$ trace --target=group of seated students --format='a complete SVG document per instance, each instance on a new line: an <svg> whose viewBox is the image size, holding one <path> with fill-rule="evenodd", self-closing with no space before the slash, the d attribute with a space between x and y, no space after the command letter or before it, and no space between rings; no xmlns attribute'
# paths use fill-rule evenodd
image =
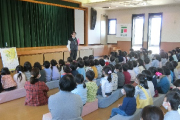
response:
<svg viewBox="0 0 180 120"><path fill-rule="evenodd" d="M142 119L145 120L147 112L151 112L151 109L155 109L155 107L145 107L149 105L153 105L152 97L158 97L158 93L167 94L162 105L169 111L165 116L160 116L158 120L162 120L161 118L168 120L171 118L175 117L174 120L180 119L180 115L177 110L180 104L180 85L179 74L177 68L180 58L179 49L174 50L168 53L161 50L160 54L153 55L152 52L142 48L140 51L135 51L131 48L129 55L126 51L111 52L110 56L105 55L103 59L94 59L93 55L82 57L84 58L79 57L75 62L69 57L66 62L61 59L58 64L56 60L46 61L43 64L44 70L39 62L34 63L33 68L30 62L25 62L23 67L20 65L16 67L16 74L12 77L8 68L2 68L0 79L0 91L8 91L25 87L26 93L25 105L34 106L39 106L47 104L52 115L53 119L68 119L77 118L81 119L82 108L86 103L95 101L97 95L102 95L103 97L107 97L111 96L112 92L120 88L123 95L127 95L117 109L113 107L110 118L118 114L125 116L130 116L134 114L137 109L143 109L142 115ZM54 95L48 97L47 93L49 89L45 83L56 80L60 80L59 85L60 91ZM96 81L100 80L100 83L97 87ZM174 89L169 93L167 92L171 89Z"/></svg>

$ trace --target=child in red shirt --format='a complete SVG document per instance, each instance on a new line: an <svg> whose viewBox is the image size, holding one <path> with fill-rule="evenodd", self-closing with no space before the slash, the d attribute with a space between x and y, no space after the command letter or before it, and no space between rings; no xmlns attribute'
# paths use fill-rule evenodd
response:
<svg viewBox="0 0 180 120"><path fill-rule="evenodd" d="M131 81L131 76L129 72L127 72L128 68L128 63L127 65L126 63L122 65L123 69L123 73L125 78L125 84L130 84L131 83L130 79Z"/></svg>

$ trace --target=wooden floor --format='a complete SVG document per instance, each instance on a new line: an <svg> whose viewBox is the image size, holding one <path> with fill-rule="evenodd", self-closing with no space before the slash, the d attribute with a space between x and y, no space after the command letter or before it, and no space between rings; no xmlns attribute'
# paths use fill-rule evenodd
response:
<svg viewBox="0 0 180 120"><path fill-rule="evenodd" d="M24 104L25 98L22 98L12 101L6 103L0 104L0 120L42 120L42 115L49 112L48 107L47 105L43 106L35 107L25 106ZM99 109L90 114L87 115L83 117L83 120L108 120L111 113L112 108L119 106L117 105L123 102L123 98L121 98L113 104L107 108L103 109ZM48 95L51 95L56 93L57 91L58 93L58 89L53 89L48 92ZM165 113L166 111L162 108Z"/></svg>

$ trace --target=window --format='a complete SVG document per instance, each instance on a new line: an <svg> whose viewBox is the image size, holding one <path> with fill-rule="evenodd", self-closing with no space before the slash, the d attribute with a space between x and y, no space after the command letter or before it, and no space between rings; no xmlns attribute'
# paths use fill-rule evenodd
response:
<svg viewBox="0 0 180 120"><path fill-rule="evenodd" d="M115 19L109 19L108 22L108 34L111 35L115 35L116 33L116 28L117 20Z"/></svg>
<svg viewBox="0 0 180 120"><path fill-rule="evenodd" d="M160 50L161 37L162 21L162 13L149 13L149 19L148 34L148 50L152 50L153 54L159 54Z"/></svg>
<svg viewBox="0 0 180 120"><path fill-rule="evenodd" d="M141 14L137 15L133 15L132 18L132 32L131 45L134 50L138 50L143 47L144 32L144 14Z"/></svg>

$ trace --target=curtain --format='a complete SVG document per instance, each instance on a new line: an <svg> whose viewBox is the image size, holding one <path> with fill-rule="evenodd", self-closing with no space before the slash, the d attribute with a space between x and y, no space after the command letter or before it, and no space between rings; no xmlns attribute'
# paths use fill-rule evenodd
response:
<svg viewBox="0 0 180 120"><path fill-rule="evenodd" d="M18 47L16 48L24 47L28 47L49 46L66 45L67 41L71 34L74 29L74 10L72 9L64 8L53 6L46 5L27 2L15 0L0 0L0 47L5 47L7 42L8 47Z"/></svg>

